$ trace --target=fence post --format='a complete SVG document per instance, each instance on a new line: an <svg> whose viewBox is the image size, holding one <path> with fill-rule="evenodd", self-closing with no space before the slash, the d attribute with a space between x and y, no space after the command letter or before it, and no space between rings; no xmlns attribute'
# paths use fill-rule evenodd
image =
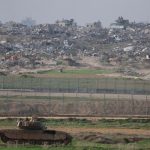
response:
<svg viewBox="0 0 150 150"><path fill-rule="evenodd" d="M66 92L67 90L69 94L71 92L70 87L70 81L68 77L68 82L67 80L68 86Z"/></svg>
<svg viewBox="0 0 150 150"><path fill-rule="evenodd" d="M143 94L146 94L145 90L146 92L145 87L145 81L143 81Z"/></svg>
<svg viewBox="0 0 150 150"><path fill-rule="evenodd" d="M89 83L88 78L86 78L86 82L87 86L86 92L89 93Z"/></svg>
<svg viewBox="0 0 150 150"><path fill-rule="evenodd" d="M135 109L134 100L133 94L131 92L131 99L132 103L131 112L132 114L130 115L135 115L134 112Z"/></svg>
<svg viewBox="0 0 150 150"><path fill-rule="evenodd" d="M2 89L4 89L4 76L2 76Z"/></svg>
<svg viewBox="0 0 150 150"><path fill-rule="evenodd" d="M116 109L117 113L115 114L119 115L119 109L120 111L119 107L120 109L119 100L119 94L117 88L117 79L115 77L114 81L114 85L115 93L117 96L116 104L117 108L117 111Z"/></svg>
<svg viewBox="0 0 150 150"><path fill-rule="evenodd" d="M23 77L21 77L21 85L22 83L21 90L21 98L23 95Z"/></svg>
<svg viewBox="0 0 150 150"><path fill-rule="evenodd" d="M148 116L148 103L147 94L146 97L146 116Z"/></svg>
<svg viewBox="0 0 150 150"><path fill-rule="evenodd" d="M77 88L77 93L79 93L79 83L80 81L78 77Z"/></svg>
<svg viewBox="0 0 150 150"><path fill-rule="evenodd" d="M63 112L63 116L65 111L64 106L65 108L64 103L64 91L62 97L63 106L63 110L62 108Z"/></svg>
<svg viewBox="0 0 150 150"><path fill-rule="evenodd" d="M126 94L128 93L127 88L127 80L126 79L122 79L124 80L124 85L123 94L127 93Z"/></svg>
<svg viewBox="0 0 150 150"><path fill-rule="evenodd" d="M98 93L99 83L99 79L96 80L97 82L95 93L96 95Z"/></svg>
<svg viewBox="0 0 150 150"><path fill-rule="evenodd" d="M49 95L49 115L51 116L52 115L51 112L52 112L51 107L51 90L50 86L51 84L51 80L49 78L49 85L48 83L49 89L49 93L48 91Z"/></svg>
<svg viewBox="0 0 150 150"><path fill-rule="evenodd" d="M114 78L114 90L115 94L118 94L116 83L116 78Z"/></svg>
<svg viewBox="0 0 150 150"><path fill-rule="evenodd" d="M104 96L104 115L106 115L106 95L107 83L107 78L105 78L105 82L104 85L105 83Z"/></svg>

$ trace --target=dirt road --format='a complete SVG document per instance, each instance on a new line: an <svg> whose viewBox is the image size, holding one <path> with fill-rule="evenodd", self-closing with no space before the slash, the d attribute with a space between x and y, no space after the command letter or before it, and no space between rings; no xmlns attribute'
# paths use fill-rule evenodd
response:
<svg viewBox="0 0 150 150"><path fill-rule="evenodd" d="M0 90L0 96L39 96L56 97L69 97L82 98L86 98L102 100L104 99L119 100L138 100L142 101L140 100L147 101L145 100L149 101L150 100L150 96L144 95L139 95L123 94L110 94L106 93L108 94L102 93L104 94L100 93L99 94L91 93L57 93L41 92L30 91L28 90L29 91L17 90L19 91L15 90L7 89L9 90Z"/></svg>
<svg viewBox="0 0 150 150"><path fill-rule="evenodd" d="M139 135L150 136L150 130L146 129L134 129L118 128L82 128L66 127L57 127L53 128L49 127L48 129L60 130L61 131L67 132L71 134L74 134L84 132L92 132L96 133L111 134L118 134L116 133L131 135Z"/></svg>

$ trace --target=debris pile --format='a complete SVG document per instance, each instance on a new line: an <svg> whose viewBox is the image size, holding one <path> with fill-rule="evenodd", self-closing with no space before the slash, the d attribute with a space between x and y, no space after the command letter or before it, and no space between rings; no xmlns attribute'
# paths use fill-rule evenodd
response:
<svg viewBox="0 0 150 150"><path fill-rule="evenodd" d="M87 57L99 58L99 63L103 65L115 65L122 66L126 65L134 68L139 67L150 67L150 24L146 23L140 23L130 22L121 17L120 17L108 28L103 28L101 22L99 21L89 24L85 26L78 26L74 19L57 21L53 24L42 24L30 26L19 23L13 22L0 23L0 69L13 70L17 67L18 69L20 68L33 69L43 67L48 67L56 65L58 60L64 60L68 59L78 64L77 60Z"/></svg>

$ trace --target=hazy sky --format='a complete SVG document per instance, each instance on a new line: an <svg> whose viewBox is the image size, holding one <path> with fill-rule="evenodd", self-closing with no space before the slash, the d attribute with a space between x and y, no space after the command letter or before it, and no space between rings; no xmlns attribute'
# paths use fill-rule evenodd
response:
<svg viewBox="0 0 150 150"><path fill-rule="evenodd" d="M122 16L133 21L142 22L140 21L146 22L150 22L150 0L0 0L0 19L3 23L4 22L12 20L18 22L27 17L31 17L37 21L37 23L53 23L58 19L69 19L74 18L77 23L81 25L86 25L84 24L88 23L100 20L103 24L104 26L108 26L111 23L119 17L117 16Z"/></svg>

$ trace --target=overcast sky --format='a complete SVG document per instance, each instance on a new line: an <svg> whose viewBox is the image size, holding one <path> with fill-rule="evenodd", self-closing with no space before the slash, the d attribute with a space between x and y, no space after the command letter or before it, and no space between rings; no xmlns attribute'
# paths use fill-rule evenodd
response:
<svg viewBox="0 0 150 150"><path fill-rule="evenodd" d="M84 25L88 23L100 20L104 26L108 26L111 23L119 17L117 16L122 16L126 19L129 19L130 21L145 22L150 22L150 0L0 0L0 20L3 22L9 21L11 20L19 22L23 19L27 17L31 17L37 21L37 23L53 23L58 19L69 19L74 18L76 22L80 25Z"/></svg>

